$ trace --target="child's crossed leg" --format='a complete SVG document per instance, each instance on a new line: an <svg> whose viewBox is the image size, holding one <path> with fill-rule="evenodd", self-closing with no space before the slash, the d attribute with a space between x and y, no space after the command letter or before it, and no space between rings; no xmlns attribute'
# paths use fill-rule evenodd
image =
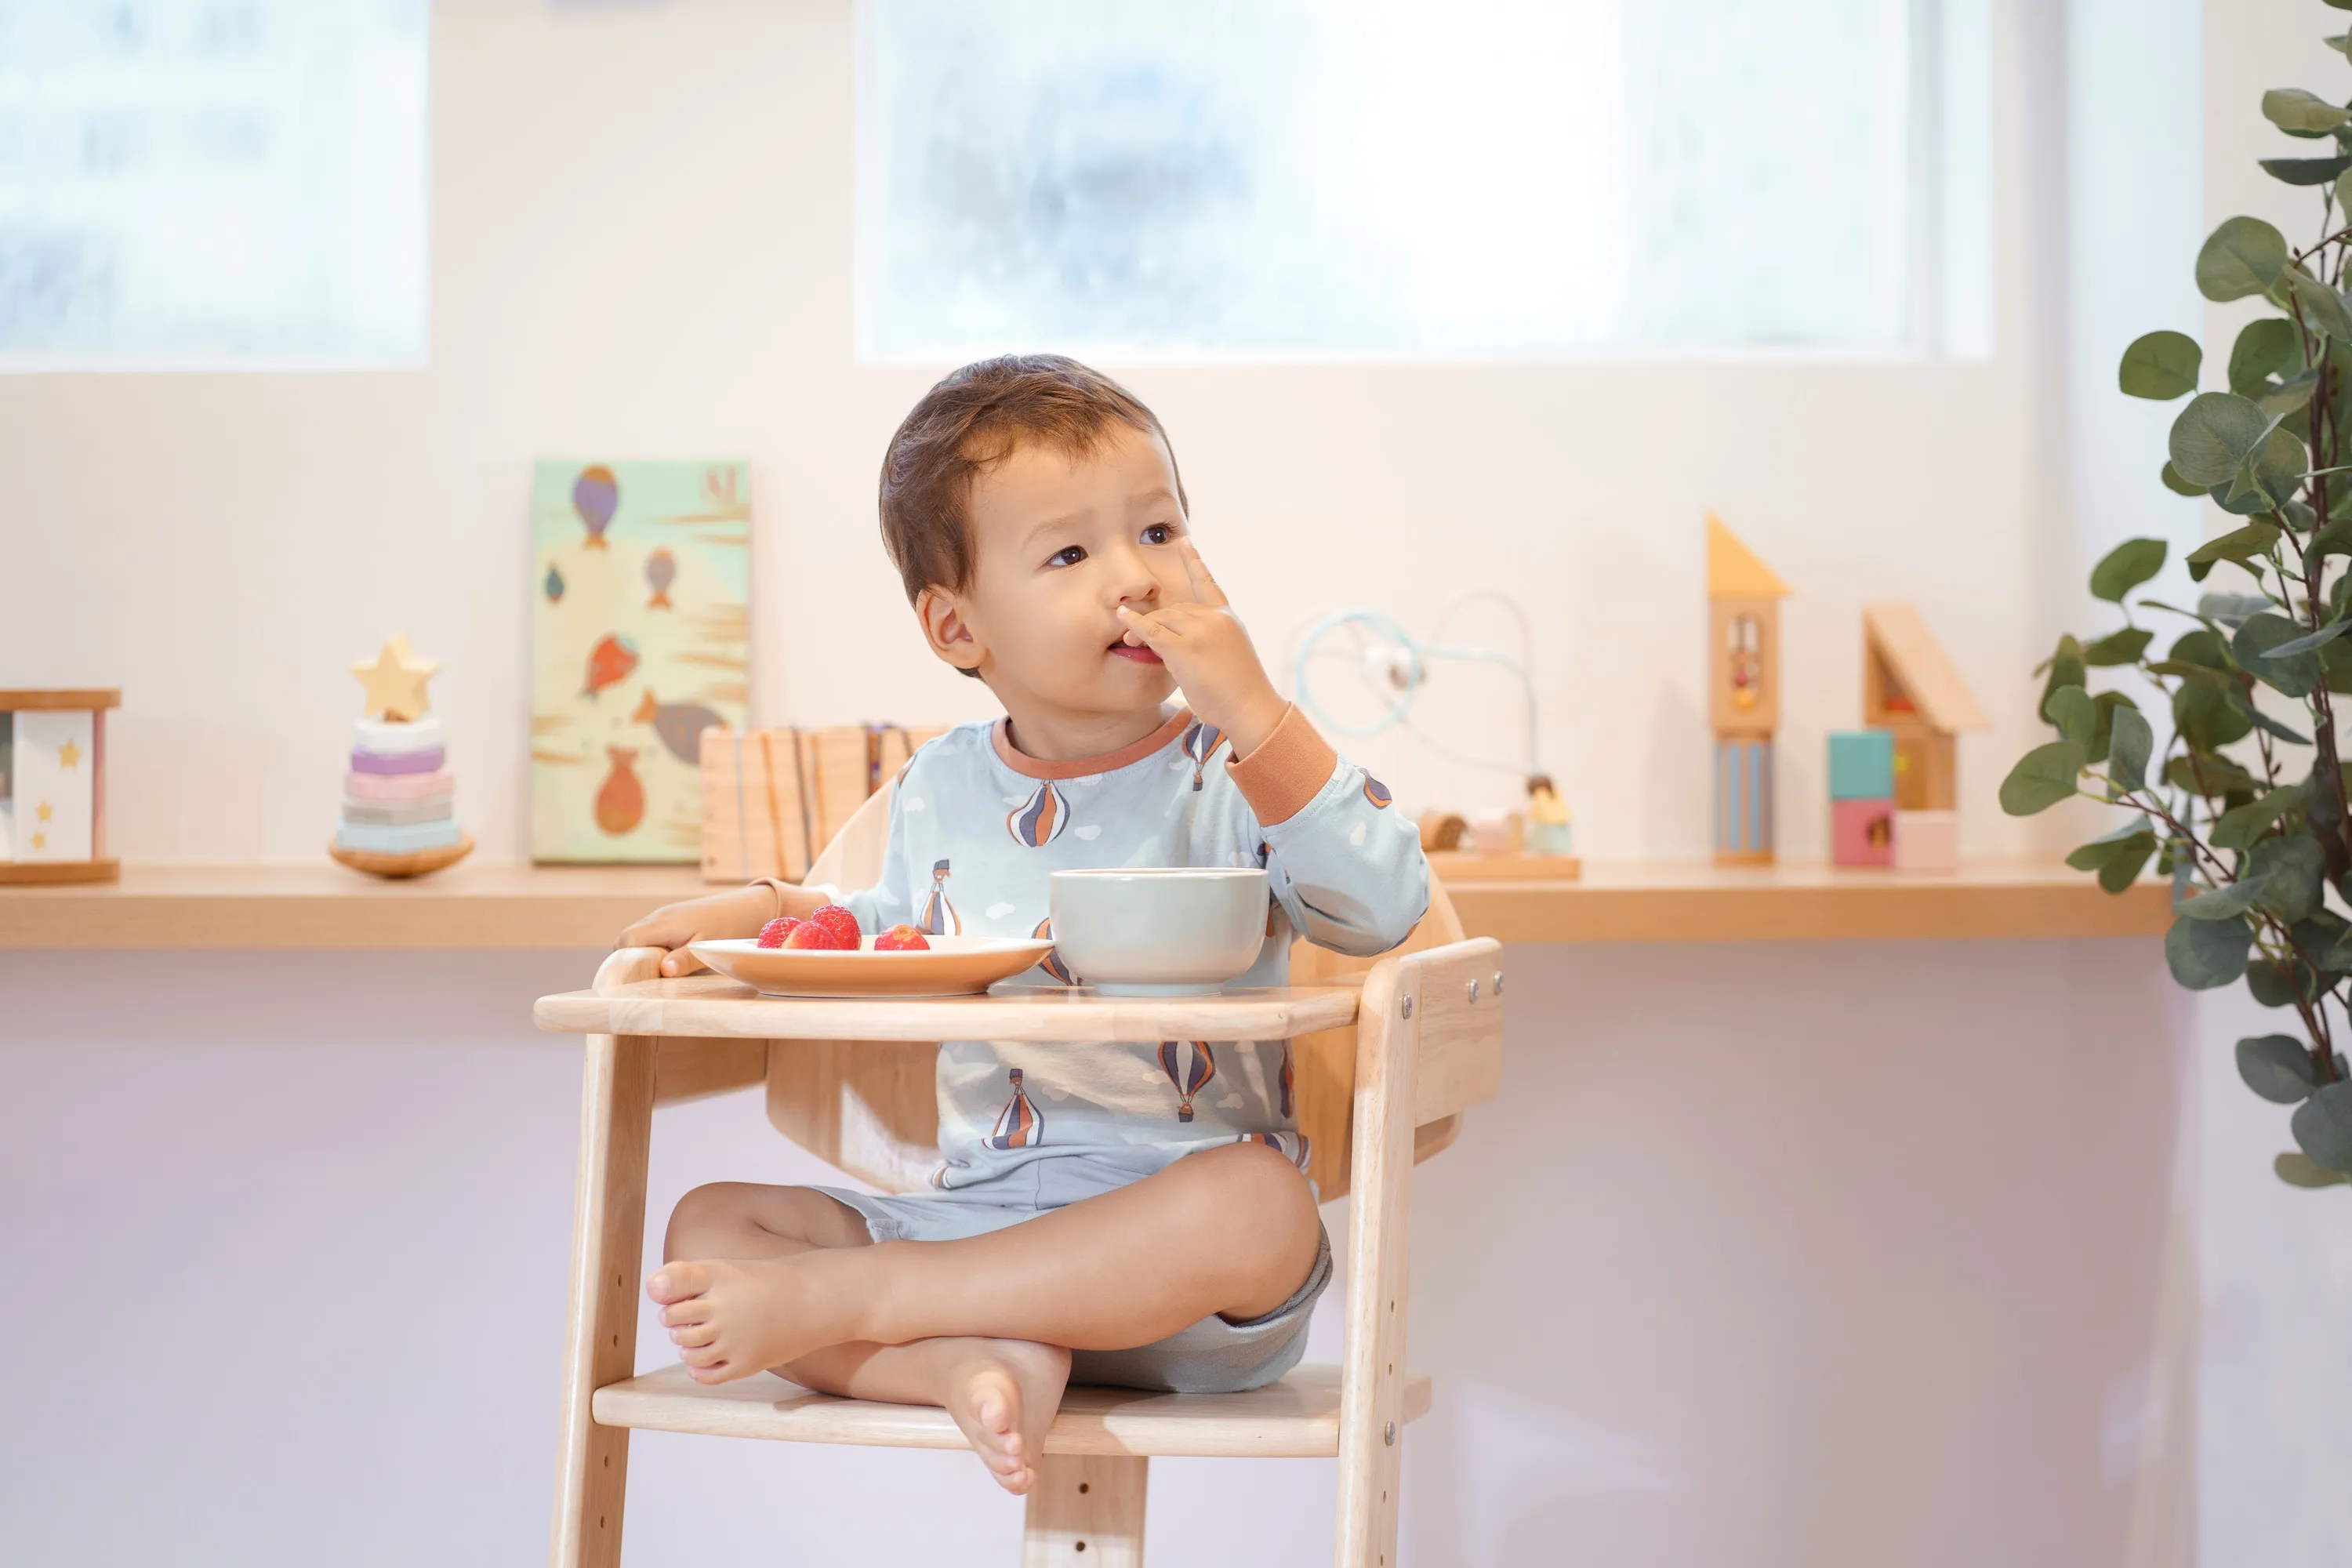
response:
<svg viewBox="0 0 2352 1568"><path fill-rule="evenodd" d="M1273 1312L1295 1294L1316 1264L1321 1232L1310 1187L1285 1156L1260 1144L1240 1143L1193 1152L1150 1177L988 1234L958 1240L873 1242L861 1215L814 1189L721 1183L690 1192L671 1216L663 1265L646 1284L692 1376L710 1384L768 1369L820 1393L945 1407L1007 1490L1026 1492L1068 1374L1070 1350L1116 1350L1150 1343L1213 1315L1241 1321Z"/></svg>

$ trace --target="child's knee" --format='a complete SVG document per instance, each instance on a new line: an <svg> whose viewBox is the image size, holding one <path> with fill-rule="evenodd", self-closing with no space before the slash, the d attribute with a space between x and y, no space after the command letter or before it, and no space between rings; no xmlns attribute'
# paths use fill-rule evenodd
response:
<svg viewBox="0 0 2352 1568"><path fill-rule="evenodd" d="M1259 1240L1268 1267L1286 1268L1302 1256L1311 1260L1319 1237L1319 1220L1310 1186L1289 1159L1274 1149L1253 1142L1204 1152L1186 1163L1201 1162L1200 1174L1213 1192L1198 1212L1214 1227L1222 1244L1228 1246L1238 1234Z"/></svg>
<svg viewBox="0 0 2352 1568"><path fill-rule="evenodd" d="M667 1231L667 1239L673 1251L686 1237L741 1226L750 1222L757 1187L751 1184L722 1182L703 1184L688 1192L674 1207Z"/></svg>

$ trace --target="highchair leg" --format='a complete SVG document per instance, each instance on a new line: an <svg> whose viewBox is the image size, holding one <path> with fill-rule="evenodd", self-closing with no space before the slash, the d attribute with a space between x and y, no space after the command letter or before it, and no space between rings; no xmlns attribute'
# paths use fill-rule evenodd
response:
<svg viewBox="0 0 2352 1568"><path fill-rule="evenodd" d="M1036 1481L1026 1500L1023 1568L1141 1568L1149 1459L1141 1457L1046 1455L1038 1462Z"/></svg>
<svg viewBox="0 0 2352 1568"><path fill-rule="evenodd" d="M620 1562L629 1429L595 1425L591 1415L593 1390L633 1375L657 1042L649 1037L589 1036L587 1039L569 1331L564 1366L563 1415L551 1557L553 1568L616 1568Z"/></svg>

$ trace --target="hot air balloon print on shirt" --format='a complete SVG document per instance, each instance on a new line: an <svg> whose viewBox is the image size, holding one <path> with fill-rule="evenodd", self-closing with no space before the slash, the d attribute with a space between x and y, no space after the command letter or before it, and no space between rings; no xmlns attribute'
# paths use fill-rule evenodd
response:
<svg viewBox="0 0 2352 1568"><path fill-rule="evenodd" d="M1080 983L1059 954L1057 948L1050 950L1039 960L1037 967L1064 986L1077 986ZM1033 939L1052 940L1052 920L1049 916L1036 923L1032 933Z"/></svg>
<svg viewBox="0 0 2352 1568"><path fill-rule="evenodd" d="M1068 824L1068 808L1065 798L1052 782L1043 782L1025 802L1007 815L1006 826L1014 841L1031 848L1043 847L1060 836Z"/></svg>
<svg viewBox="0 0 2352 1568"><path fill-rule="evenodd" d="M1197 1097L1215 1077L1216 1068L1212 1046L1206 1041L1161 1041L1157 1050L1160 1068L1179 1093L1178 1121L1189 1123L1194 1120L1194 1103Z"/></svg>
<svg viewBox="0 0 2352 1568"><path fill-rule="evenodd" d="M1357 770L1360 776L1360 788L1364 798L1376 808L1387 809L1392 802L1392 794L1382 783L1372 776L1368 770L1360 766Z"/></svg>
<svg viewBox="0 0 2352 1568"><path fill-rule="evenodd" d="M942 858L936 861L932 869L932 887L924 902L916 925L926 933L935 935L960 935L962 930L961 920L945 893L945 884L950 875L950 860Z"/></svg>
<svg viewBox="0 0 2352 1568"><path fill-rule="evenodd" d="M1217 748L1226 739L1223 731L1197 721L1187 729L1182 742L1184 753L1193 763L1192 789L1197 792L1202 788L1204 771L1210 759Z"/></svg>
<svg viewBox="0 0 2352 1568"><path fill-rule="evenodd" d="M1004 1152L1041 1146L1044 1119L1024 1089L1023 1069L1008 1068L1011 1094L984 1142L990 1149Z"/></svg>
<svg viewBox="0 0 2352 1568"><path fill-rule="evenodd" d="M1238 1143L1258 1143L1275 1150L1287 1159L1302 1173L1307 1171L1311 1155L1311 1139L1303 1133L1293 1131L1244 1133L1234 1140Z"/></svg>

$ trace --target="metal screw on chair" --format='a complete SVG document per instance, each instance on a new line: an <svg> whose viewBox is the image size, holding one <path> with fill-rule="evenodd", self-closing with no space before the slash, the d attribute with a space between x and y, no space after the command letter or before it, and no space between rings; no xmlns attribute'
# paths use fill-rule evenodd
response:
<svg viewBox="0 0 2352 1568"><path fill-rule="evenodd" d="M1498 970L1493 973L1492 981L1492 989L1495 994L1498 996L1502 994L1504 987L1504 979L1503 973Z"/></svg>
<svg viewBox="0 0 2352 1568"><path fill-rule="evenodd" d="M1405 1019L1409 1019L1413 1016L1414 1005L1412 997L1408 994L1402 1000L1401 1016Z"/></svg>
<svg viewBox="0 0 2352 1568"><path fill-rule="evenodd" d="M1393 1421L1385 1424L1384 1434L1384 1446L1394 1446L1396 1436L1396 1429Z"/></svg>
<svg viewBox="0 0 2352 1568"><path fill-rule="evenodd" d="M1480 983L1474 977L1467 984L1466 989L1467 1000L1474 1005L1478 1001L1480 994Z"/></svg>

